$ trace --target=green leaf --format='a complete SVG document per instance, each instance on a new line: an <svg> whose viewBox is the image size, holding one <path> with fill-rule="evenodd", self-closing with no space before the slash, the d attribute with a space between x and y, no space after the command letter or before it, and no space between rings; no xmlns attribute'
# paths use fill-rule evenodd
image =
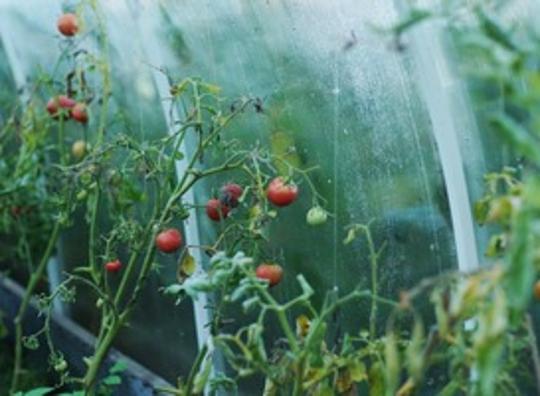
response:
<svg viewBox="0 0 540 396"><path fill-rule="evenodd" d="M321 352L322 344L323 344L327 329L327 324L318 320L314 321L310 327L309 331L305 344L309 354L310 360L310 364L314 367L322 367L324 363L323 358Z"/></svg>
<svg viewBox="0 0 540 396"><path fill-rule="evenodd" d="M479 224L483 225L486 221L490 206L490 200L489 196L478 201L474 204L474 217Z"/></svg>
<svg viewBox="0 0 540 396"><path fill-rule="evenodd" d="M205 90L205 91L214 95L218 95L221 91L223 89L217 85L206 83L199 83L200 87Z"/></svg>
<svg viewBox="0 0 540 396"><path fill-rule="evenodd" d="M540 142L531 135L526 129L511 118L505 115L501 114L493 117L491 120L491 124L500 135L518 152L537 164L540 164Z"/></svg>
<svg viewBox="0 0 540 396"><path fill-rule="evenodd" d="M349 227L345 239L343 240L343 244L346 245L347 245L353 242L358 236L358 231L359 231L358 227L353 225L354 226Z"/></svg>
<svg viewBox="0 0 540 396"><path fill-rule="evenodd" d="M54 390L54 388L50 387L39 387L24 393L24 396L43 396Z"/></svg>
<svg viewBox="0 0 540 396"><path fill-rule="evenodd" d="M500 45L504 48L511 51L518 51L518 48L512 39L511 34L502 27L499 22L494 19L490 17L485 13L479 9L478 15L480 23L480 26L485 35L495 42Z"/></svg>
<svg viewBox="0 0 540 396"><path fill-rule="evenodd" d="M299 283L301 288L304 295L308 296L308 297L313 295L314 294L314 290L313 289L309 284L305 278L302 274L300 274L297 276L297 280Z"/></svg>
<svg viewBox="0 0 540 396"><path fill-rule="evenodd" d="M127 368L127 363L123 361L118 361L110 368L109 373L114 374L116 374L124 372Z"/></svg>
<svg viewBox="0 0 540 396"><path fill-rule="evenodd" d="M107 385L117 385L121 384L122 381L120 376L116 375L110 375L112 376L108 376L103 379L103 383Z"/></svg>
<svg viewBox="0 0 540 396"><path fill-rule="evenodd" d="M517 313L522 311L527 305L532 295L531 291L535 280L534 253L534 246L531 227L533 220L532 214L526 210L522 210L516 215L513 226L513 233L508 256L505 262L506 267L505 288L509 302L509 306Z"/></svg>
<svg viewBox="0 0 540 396"><path fill-rule="evenodd" d="M424 331L422 323L419 319L416 319L414 325L411 340L406 350L407 364L408 369L412 377L416 380L420 380L422 375L422 371L424 363L423 358L423 351Z"/></svg>
<svg viewBox="0 0 540 396"><path fill-rule="evenodd" d="M384 345L385 345L384 351L385 361L385 379L386 385L385 394L388 396L394 396L399 384L400 366L399 356L397 342L397 336L392 332L387 335Z"/></svg>
<svg viewBox="0 0 540 396"><path fill-rule="evenodd" d="M369 386L369 396L381 396L385 395L384 372L381 363L377 362L370 367L369 372L368 378Z"/></svg>
<svg viewBox="0 0 540 396"><path fill-rule="evenodd" d="M368 379L366 366L365 365L360 359L355 359L348 364L348 368L350 372L351 380L355 382L359 382L364 381Z"/></svg>
<svg viewBox="0 0 540 396"><path fill-rule="evenodd" d="M406 19L403 20L392 28L393 33L397 35L401 35L415 26L432 16L431 12L427 10L417 9L412 9Z"/></svg>
<svg viewBox="0 0 540 396"><path fill-rule="evenodd" d="M203 368L197 374L194 379L193 392L194 394L198 394L202 393L210 376L212 368L212 363L211 359L206 359Z"/></svg>

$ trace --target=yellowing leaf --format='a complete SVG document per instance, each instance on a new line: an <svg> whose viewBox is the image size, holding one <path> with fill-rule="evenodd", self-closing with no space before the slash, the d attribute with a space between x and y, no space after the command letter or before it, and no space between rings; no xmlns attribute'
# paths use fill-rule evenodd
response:
<svg viewBox="0 0 540 396"><path fill-rule="evenodd" d="M179 282L183 282L187 278L194 274L196 267L196 263L194 258L190 254L188 250L186 249L183 255L179 264L178 272L178 276Z"/></svg>
<svg viewBox="0 0 540 396"><path fill-rule="evenodd" d="M355 382L360 382L368 379L366 367L364 363L358 359L355 360L349 363L348 367L350 374L351 380Z"/></svg>
<svg viewBox="0 0 540 396"><path fill-rule="evenodd" d="M293 167L299 168L301 165L301 160L295 148L295 142L293 138L290 134L280 131L276 131L271 134L270 139L271 151L274 157L280 158L275 160L274 161L274 165L281 176L289 176L289 168L288 164Z"/></svg>
<svg viewBox="0 0 540 396"><path fill-rule="evenodd" d="M296 329L297 335L301 338L303 338L308 334L311 322L307 316L302 314L296 318Z"/></svg>
<svg viewBox="0 0 540 396"><path fill-rule="evenodd" d="M214 95L218 95L221 91L223 89L219 86L213 84L205 83L200 83L200 86L209 93Z"/></svg>
<svg viewBox="0 0 540 396"><path fill-rule="evenodd" d="M352 379L351 378L350 373L348 370L344 370L342 371L341 371L337 379L335 384L336 390L341 393L345 392L351 389L353 385Z"/></svg>

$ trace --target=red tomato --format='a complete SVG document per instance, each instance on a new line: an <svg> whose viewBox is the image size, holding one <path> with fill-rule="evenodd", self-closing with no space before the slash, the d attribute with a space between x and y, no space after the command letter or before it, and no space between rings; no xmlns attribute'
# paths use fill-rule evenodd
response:
<svg viewBox="0 0 540 396"><path fill-rule="evenodd" d="M256 274L257 278L268 281L270 286L274 286L278 284L281 280L283 276L283 270L281 266L277 264L271 264L266 263L259 265L256 269Z"/></svg>
<svg viewBox="0 0 540 396"><path fill-rule="evenodd" d="M207 203L206 207L206 211L207 215L211 220L216 221L220 221L221 219L225 219L228 215L230 210L229 206L222 202L218 199L210 199Z"/></svg>
<svg viewBox="0 0 540 396"><path fill-rule="evenodd" d="M59 114L58 115L59 110L68 110L73 108L76 104L75 100L72 99L65 95L61 95L56 97L51 98L48 102L46 108L49 114L54 118L58 118Z"/></svg>
<svg viewBox="0 0 540 396"><path fill-rule="evenodd" d="M57 21L57 27L61 34L69 37L73 36L77 33L79 29L77 15L70 13L66 13L59 17Z"/></svg>
<svg viewBox="0 0 540 396"><path fill-rule="evenodd" d="M110 273L115 273L119 272L122 266L122 264L119 259L112 261L106 263L105 266L106 271Z"/></svg>
<svg viewBox="0 0 540 396"><path fill-rule="evenodd" d="M71 111L71 117L76 121L82 123L86 123L88 120L88 114L86 109L86 105L83 103L76 103L78 104L74 105Z"/></svg>
<svg viewBox="0 0 540 396"><path fill-rule="evenodd" d="M281 177L277 177L270 182L267 189L267 197L270 202L277 206L281 207L290 205L291 203L295 201L298 195L298 187L293 184L285 184Z"/></svg>
<svg viewBox="0 0 540 396"><path fill-rule="evenodd" d="M172 253L179 249L183 242L182 237L180 231L174 228L164 230L157 235L155 240L155 244L158 250L165 253Z"/></svg>
<svg viewBox="0 0 540 396"><path fill-rule="evenodd" d="M237 207L239 202L238 202L243 193L243 189L240 185L233 183L229 183L221 188L222 197L221 199L223 203L233 208Z"/></svg>

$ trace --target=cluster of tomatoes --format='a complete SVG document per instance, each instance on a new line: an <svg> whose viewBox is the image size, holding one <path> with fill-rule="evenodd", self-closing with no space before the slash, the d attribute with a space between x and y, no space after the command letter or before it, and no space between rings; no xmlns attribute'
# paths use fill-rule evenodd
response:
<svg viewBox="0 0 540 396"><path fill-rule="evenodd" d="M67 95L58 95L49 100L46 106L48 113L55 119L66 119L71 118L76 121L84 124L88 122L88 114L86 104L75 100ZM65 13L57 20L57 28L61 34L67 37L71 37L77 34L79 30L78 20L76 15L71 13Z"/></svg>
<svg viewBox="0 0 540 396"><path fill-rule="evenodd" d="M228 217L230 210L237 207L244 191L240 185L233 183L229 183L222 187L220 198L213 198L208 201L206 205L206 213L209 218L214 221L221 221ZM281 177L277 177L270 182L267 188L266 195L268 200L275 205L281 207L287 206L294 202L298 195L298 189L296 185L292 184L287 184Z"/></svg>
<svg viewBox="0 0 540 396"><path fill-rule="evenodd" d="M213 198L208 201L206 205L206 213L209 218L214 221L220 221L228 217L231 209L237 207L243 194L243 189L240 185L233 183L229 183L222 187L220 198ZM266 194L267 199L273 204L279 207L284 207L293 203L296 199L298 195L298 186L286 183L280 176L272 180L267 187ZM263 263L256 268L256 276L260 279L267 280L270 286L278 285L283 277L283 269L279 264Z"/></svg>
<svg viewBox="0 0 540 396"><path fill-rule="evenodd" d="M206 205L206 214L213 221L221 221L228 217L232 209L238 206L244 191L240 184L230 183L221 188L221 197L210 199ZM66 95L59 95L50 99L45 107L53 119L71 119L84 124L89 120L86 104L77 101ZM279 207L287 206L294 202L298 195L298 189L296 185L286 183L281 177L277 177L269 183L266 193L267 199L273 204ZM155 245L158 250L164 253L174 253L182 246L183 240L181 232L173 227L162 231L155 237ZM270 286L274 286L281 281L283 274L282 266L265 263L257 267L256 272L257 277L268 281ZM57 24L58 32L67 37L75 36L79 31L79 24L77 16L71 13L65 13L58 19ZM85 141L76 141L72 149L73 155L77 158L83 157L86 149ZM117 259L104 264L105 270L110 273L118 273L122 267L121 261Z"/></svg>
<svg viewBox="0 0 540 396"><path fill-rule="evenodd" d="M220 221L228 217L230 211L238 206L244 191L240 185L233 183L229 183L222 187L220 197L210 199L206 205L206 213L209 218L214 221ZM273 204L277 206L282 207L289 205L295 201L298 195L298 188L295 184L286 183L281 177L277 177L270 182L267 188L266 193L267 199ZM183 245L183 238L181 232L175 228L169 228L160 232L155 239L155 246L160 251L168 254L176 252ZM283 269L279 264L263 263L258 266L255 272L257 277L268 282L270 286L278 285L283 277ZM119 272L123 264L118 260L113 260L105 264L106 271L113 273Z"/></svg>

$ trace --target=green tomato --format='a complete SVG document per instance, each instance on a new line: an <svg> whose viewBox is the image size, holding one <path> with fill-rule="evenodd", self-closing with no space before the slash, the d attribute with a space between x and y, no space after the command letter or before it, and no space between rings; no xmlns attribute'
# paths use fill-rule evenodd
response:
<svg viewBox="0 0 540 396"><path fill-rule="evenodd" d="M308 212L306 216L306 220L309 225L314 226L320 225L326 223L328 216L328 214L322 207L318 206L313 206Z"/></svg>
<svg viewBox="0 0 540 396"><path fill-rule="evenodd" d="M78 140L73 143L72 148L72 155L78 160L82 159L86 154L87 150L87 146L84 140Z"/></svg>
<svg viewBox="0 0 540 396"><path fill-rule="evenodd" d="M81 201L85 199L88 195L88 194L87 190L83 189L84 190L79 191L76 196L77 200Z"/></svg>
<svg viewBox="0 0 540 396"><path fill-rule="evenodd" d="M54 366L54 370L57 372L63 372L68 368L68 364L67 363L64 359L60 359Z"/></svg>

